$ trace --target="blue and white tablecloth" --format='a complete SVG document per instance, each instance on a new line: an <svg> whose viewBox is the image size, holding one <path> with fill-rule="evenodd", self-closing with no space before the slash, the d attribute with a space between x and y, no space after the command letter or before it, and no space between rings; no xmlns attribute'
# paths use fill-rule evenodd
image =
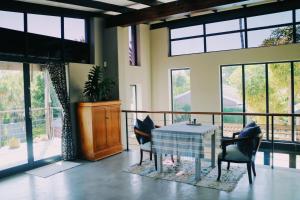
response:
<svg viewBox="0 0 300 200"><path fill-rule="evenodd" d="M200 158L204 158L204 141L203 143L205 137L214 134L219 131L219 127L215 125L203 125L199 126L182 124L174 124L155 129L152 130L152 146L154 151L158 154L167 154L178 155L182 156Z"/></svg>

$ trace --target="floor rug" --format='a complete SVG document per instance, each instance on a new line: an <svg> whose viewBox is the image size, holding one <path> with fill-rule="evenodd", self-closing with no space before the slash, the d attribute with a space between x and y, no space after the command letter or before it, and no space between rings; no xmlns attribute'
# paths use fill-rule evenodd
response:
<svg viewBox="0 0 300 200"><path fill-rule="evenodd" d="M60 161L55 163L41 167L25 172L29 174L30 174L44 178L46 178L53 175L67 170L78 166L82 164L81 163L66 161Z"/></svg>
<svg viewBox="0 0 300 200"><path fill-rule="evenodd" d="M201 180L197 182L194 179L195 174L194 161L190 160L186 160L182 159L179 163L172 163L172 161L168 159L164 159L163 164L163 173L159 173L155 170L154 161L147 160L143 161L142 165L136 164L129 167L125 172L136 174L143 176L150 177L156 179L161 179L178 182L185 183L200 187L205 187L230 192L235 188L241 178L246 171L245 166L241 165L235 165L232 163L230 168L231 169L227 170L225 164L222 167L222 173L220 181L217 181L217 177L218 173L217 167L214 168L210 167L210 162L204 161L201 162Z"/></svg>

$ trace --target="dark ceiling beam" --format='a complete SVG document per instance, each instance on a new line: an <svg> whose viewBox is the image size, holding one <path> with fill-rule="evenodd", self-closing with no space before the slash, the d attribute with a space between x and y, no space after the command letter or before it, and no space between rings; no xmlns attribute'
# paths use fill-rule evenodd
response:
<svg viewBox="0 0 300 200"><path fill-rule="evenodd" d="M146 5L151 6L159 5L163 3L162 2L155 0L130 0L130 1Z"/></svg>
<svg viewBox="0 0 300 200"><path fill-rule="evenodd" d="M129 8L112 4L102 2L98 1L88 0L47 0L49 1L61 3L70 4L87 7L92 8L99 9L107 11L112 11L116 12L123 13L129 12L134 10L134 9Z"/></svg>
<svg viewBox="0 0 300 200"><path fill-rule="evenodd" d="M143 23L151 21L159 20L166 17L178 14L187 14L193 11L199 11L206 10L209 8L220 6L233 3L241 2L246 0L180 0L176 1L146 8L128 13L126 13L112 17L108 17L106 25L107 27L122 26L126 26L130 25Z"/></svg>
<svg viewBox="0 0 300 200"><path fill-rule="evenodd" d="M76 10L72 9L62 8L51 6L36 4L32 3L28 3L17 1L9 1L3 0L5 1L0 0L0 10L10 11L15 12L26 12L34 14L42 14L58 16L74 17L78 17L82 18L87 17L105 17L109 16L104 14L100 12L91 12Z"/></svg>
<svg viewBox="0 0 300 200"><path fill-rule="evenodd" d="M296 0L288 0L280 2L273 2L249 7L245 7L238 9L213 13L194 17L169 21L165 21L160 23L152 24L150 27L151 30L156 29L167 27L172 28L178 28L187 26L191 26L205 23L209 23L229 20L241 18L273 13L278 12L288 11L288 10L300 8L300 1Z"/></svg>

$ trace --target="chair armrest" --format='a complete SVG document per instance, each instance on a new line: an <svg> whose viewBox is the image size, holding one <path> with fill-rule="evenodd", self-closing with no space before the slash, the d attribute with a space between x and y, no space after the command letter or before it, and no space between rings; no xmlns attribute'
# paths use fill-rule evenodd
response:
<svg viewBox="0 0 300 200"><path fill-rule="evenodd" d="M142 136L140 137L151 139L151 135L139 130L135 128L134 129L134 133L137 135Z"/></svg>
<svg viewBox="0 0 300 200"><path fill-rule="evenodd" d="M226 154L226 147L229 145L234 144L241 141L245 141L252 140L252 138L248 137L243 138L229 139L225 139L221 140L221 144L220 146L222 149L222 157L224 158Z"/></svg>
<svg viewBox="0 0 300 200"><path fill-rule="evenodd" d="M252 140L252 138L250 137L246 137L242 138L228 139L222 139L221 142L221 146L225 146L225 147L229 145L234 144L238 142L243 141Z"/></svg>
<svg viewBox="0 0 300 200"><path fill-rule="evenodd" d="M235 139L236 136L240 134L240 132L236 132L232 134L232 139Z"/></svg>

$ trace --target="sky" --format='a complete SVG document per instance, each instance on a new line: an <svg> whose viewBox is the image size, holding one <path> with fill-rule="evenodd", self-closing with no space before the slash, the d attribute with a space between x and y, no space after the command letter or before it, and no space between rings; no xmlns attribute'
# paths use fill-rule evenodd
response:
<svg viewBox="0 0 300 200"><path fill-rule="evenodd" d="M60 17L54 16L39 15L33 14L28 14L28 32L60 38L61 36L61 32ZM76 40L78 41L85 38L85 23L83 19L64 18L65 23L65 39ZM0 27L21 31L24 31L24 18L23 13L19 13L3 11L0 11Z"/></svg>

